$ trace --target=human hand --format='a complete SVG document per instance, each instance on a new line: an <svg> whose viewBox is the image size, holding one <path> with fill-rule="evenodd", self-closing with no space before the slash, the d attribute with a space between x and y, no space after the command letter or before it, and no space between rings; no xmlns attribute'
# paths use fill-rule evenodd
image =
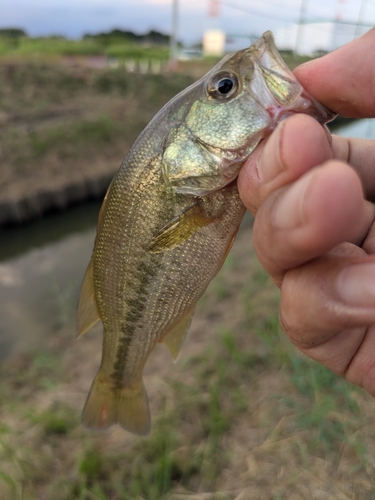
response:
<svg viewBox="0 0 375 500"><path fill-rule="evenodd" d="M255 216L253 237L254 245L261 263L281 289L280 323L292 342L304 353L350 381L364 388L375 397L375 207L371 200L375 200L375 141L332 137L332 145L323 127L307 115L294 115L280 124L268 139L262 142L241 169L238 181L240 195L245 205ZM375 28L361 38L322 58L297 68L294 74L309 93L332 110L346 117L375 117L375 69L368 61L368 54L375 53Z"/></svg>

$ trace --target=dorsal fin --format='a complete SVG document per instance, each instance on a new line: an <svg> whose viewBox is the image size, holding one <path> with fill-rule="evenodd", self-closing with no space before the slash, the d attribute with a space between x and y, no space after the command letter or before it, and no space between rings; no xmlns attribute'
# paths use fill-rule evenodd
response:
<svg viewBox="0 0 375 500"><path fill-rule="evenodd" d="M81 336L95 324L100 318L97 309L94 292L93 279L93 265L91 259L86 272L80 294L77 319L77 337Z"/></svg>

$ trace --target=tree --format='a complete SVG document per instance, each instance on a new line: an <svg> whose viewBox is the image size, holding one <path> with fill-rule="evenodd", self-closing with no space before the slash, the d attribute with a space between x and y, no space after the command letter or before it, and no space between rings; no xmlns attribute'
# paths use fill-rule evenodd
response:
<svg viewBox="0 0 375 500"><path fill-rule="evenodd" d="M16 39L23 37L27 37L27 33L22 29L16 28L2 28L4 29L0 29L0 36L1 38Z"/></svg>

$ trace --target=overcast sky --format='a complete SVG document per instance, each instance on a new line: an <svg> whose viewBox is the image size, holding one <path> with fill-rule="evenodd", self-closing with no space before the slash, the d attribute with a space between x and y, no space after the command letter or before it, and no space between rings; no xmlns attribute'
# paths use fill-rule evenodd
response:
<svg viewBox="0 0 375 500"><path fill-rule="evenodd" d="M165 33L170 33L172 0L11 0L7 2L3 0L0 6L0 27L17 27L25 29L30 36L39 36L58 34L73 38L79 38L85 33L94 33L118 28L142 33L154 28ZM259 35L267 29L275 30L297 20L302 0L222 0L219 9L219 18L213 19L208 17L208 0L179 0L179 39L186 44L190 44L201 41L203 30L212 27L219 27L231 35ZM361 3L365 5L364 22L375 24L375 0L307 0L307 19L334 19L339 11L342 20L358 21Z"/></svg>

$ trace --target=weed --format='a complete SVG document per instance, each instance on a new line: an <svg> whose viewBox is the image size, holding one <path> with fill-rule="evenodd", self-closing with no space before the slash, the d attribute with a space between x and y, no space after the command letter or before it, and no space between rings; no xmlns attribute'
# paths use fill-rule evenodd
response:
<svg viewBox="0 0 375 500"><path fill-rule="evenodd" d="M324 392L339 398L342 403L341 406L355 413L359 411L358 404L353 396L355 388L349 384L344 380L323 366L315 362L296 356L290 357L291 371L291 381L296 386L300 393L311 401L317 400L320 396Z"/></svg>
<svg viewBox="0 0 375 500"><path fill-rule="evenodd" d="M166 48L158 48L141 46L141 45L119 43L117 44L112 44L107 47L105 51L108 56L115 57L123 59L150 60L167 60L169 56L169 50Z"/></svg>
<svg viewBox="0 0 375 500"><path fill-rule="evenodd" d="M29 56L33 54L50 54L73 55L95 55L101 52L100 45L91 40L83 40L79 41L62 39L57 37L52 37L50 38L26 38L20 39L20 42L16 48L12 51L13 55Z"/></svg>
<svg viewBox="0 0 375 500"><path fill-rule="evenodd" d="M70 99L87 87L88 82L84 73L71 71L66 70L63 66L47 64L42 64L30 62L20 64L9 63L0 64L0 103L4 111L32 110L41 105L50 102L55 103L69 97Z"/></svg>
<svg viewBox="0 0 375 500"><path fill-rule="evenodd" d="M51 150L57 150L60 155L68 155L67 147L70 150L77 147L80 143L95 144L99 146L103 144L112 142L116 133L120 132L114 121L108 116L102 116L93 121L75 121L74 124L62 125L51 130L44 130L40 132L33 131L29 136L31 153L33 158L38 158L44 155Z"/></svg>
<svg viewBox="0 0 375 500"><path fill-rule="evenodd" d="M103 93L118 92L122 94L130 88L132 87L131 83L131 79L127 73L122 70L116 70L109 72L107 71L98 73L94 78L93 82L94 88Z"/></svg>
<svg viewBox="0 0 375 500"><path fill-rule="evenodd" d="M29 418L36 424L38 424L43 428L45 435L55 435L59 436L66 435L79 424L79 420L75 412L70 408L65 405L55 403L51 408L40 413L36 413L32 411Z"/></svg>
<svg viewBox="0 0 375 500"><path fill-rule="evenodd" d="M17 493L19 489L17 484L11 476L7 473L0 470L0 481L3 481L9 488L11 492L13 498L17 498Z"/></svg>
<svg viewBox="0 0 375 500"><path fill-rule="evenodd" d="M243 367L248 370L260 364L263 364L264 360L259 357L259 356L248 349L240 349L235 340L235 337L233 333L229 331L225 331L219 334L223 345L230 355L230 361L238 365Z"/></svg>
<svg viewBox="0 0 375 500"><path fill-rule="evenodd" d="M50 352L46 351L37 352L32 361L32 365L36 372L38 376L42 376L46 373L50 373L50 372L55 370L56 366L56 362L53 356Z"/></svg>
<svg viewBox="0 0 375 500"><path fill-rule="evenodd" d="M80 460L78 467L79 472L84 478L85 482L90 483L94 480L97 480L106 475L105 470L105 464L104 464L101 452L97 450L88 450L83 456Z"/></svg>
<svg viewBox="0 0 375 500"><path fill-rule="evenodd" d="M331 453L336 447L338 443L345 443L354 449L356 453L363 457L366 453L366 446L359 436L350 443L349 437L352 433L359 414L359 409L353 394L354 389L350 387L348 383L324 367L312 361L296 356L291 356L289 360L290 380L302 398L295 396L284 396L281 403L294 411L295 424L297 428L308 429L310 433L310 449L320 450L326 454ZM305 449L303 456L307 455Z"/></svg>

